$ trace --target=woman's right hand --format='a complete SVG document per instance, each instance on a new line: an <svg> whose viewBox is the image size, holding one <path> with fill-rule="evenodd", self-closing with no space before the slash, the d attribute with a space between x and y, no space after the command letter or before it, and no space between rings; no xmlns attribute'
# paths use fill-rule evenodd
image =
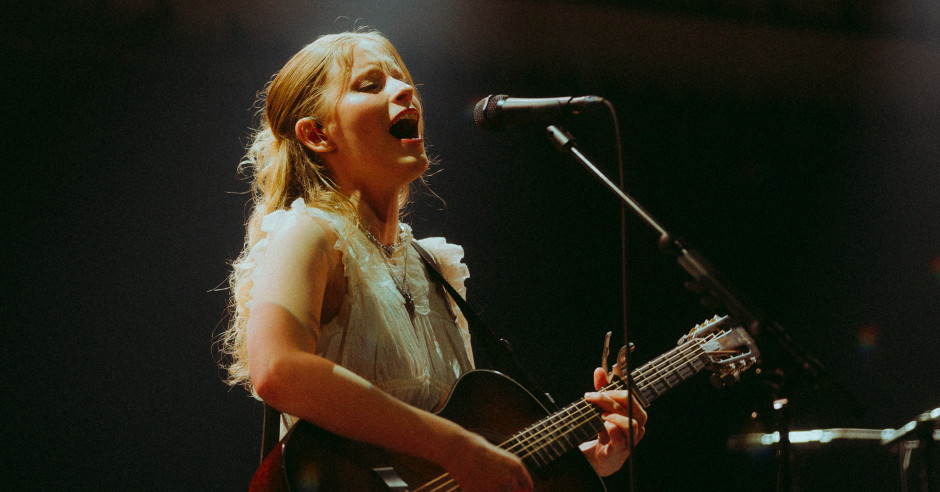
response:
<svg viewBox="0 0 940 492"><path fill-rule="evenodd" d="M534 490L533 482L527 469L519 457L490 443L481 436L466 431L460 437L460 441L447 456L443 457L443 466L451 475L464 492L513 492Z"/></svg>

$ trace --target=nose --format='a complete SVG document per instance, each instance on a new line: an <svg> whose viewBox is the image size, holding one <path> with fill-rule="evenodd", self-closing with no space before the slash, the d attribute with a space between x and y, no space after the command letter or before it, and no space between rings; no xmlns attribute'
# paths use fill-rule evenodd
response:
<svg viewBox="0 0 940 492"><path fill-rule="evenodd" d="M410 107L414 96L414 87L406 82L395 80L393 88L393 93L392 102L403 107Z"/></svg>

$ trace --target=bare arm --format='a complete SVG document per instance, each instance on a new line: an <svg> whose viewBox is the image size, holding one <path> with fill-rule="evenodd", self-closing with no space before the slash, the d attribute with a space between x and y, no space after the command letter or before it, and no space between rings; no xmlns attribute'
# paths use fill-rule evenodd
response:
<svg viewBox="0 0 940 492"><path fill-rule="evenodd" d="M309 421L333 433L413 455L442 466L467 490L500 490L499 486L507 485L514 490L530 490L533 484L519 458L490 444L482 438L447 420L408 405L388 395L357 375L315 354L321 312L326 291L342 279L341 266L332 247L335 237L327 227L308 217L302 217L282 229L270 240L252 290L252 305L248 328L248 356L252 382L259 395L275 408Z"/></svg>

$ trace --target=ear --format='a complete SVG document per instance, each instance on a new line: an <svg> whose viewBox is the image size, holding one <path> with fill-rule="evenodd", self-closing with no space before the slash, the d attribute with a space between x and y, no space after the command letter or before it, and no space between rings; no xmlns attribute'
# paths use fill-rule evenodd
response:
<svg viewBox="0 0 940 492"><path fill-rule="evenodd" d="M335 151L335 144L330 140L321 126L315 119L311 117L299 119L295 125L295 133L302 144L317 153L329 153Z"/></svg>

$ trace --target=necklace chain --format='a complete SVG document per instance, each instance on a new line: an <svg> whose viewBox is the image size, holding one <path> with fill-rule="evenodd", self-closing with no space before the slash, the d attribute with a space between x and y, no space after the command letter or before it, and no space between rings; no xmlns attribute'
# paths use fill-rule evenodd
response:
<svg viewBox="0 0 940 492"><path fill-rule="evenodd" d="M397 289L404 299L406 308L411 318L414 318L414 301L407 283L408 254L405 251L402 273L402 278L400 282L393 270L390 259L394 254L401 249L404 244L400 239L391 245L387 246L380 241L367 229L360 226L360 229L368 239L384 253L382 257L391 278Z"/></svg>
<svg viewBox="0 0 940 492"><path fill-rule="evenodd" d="M367 238L377 246L385 253L386 257L390 257L401 247L401 243L400 239L396 238L396 240L393 244L386 246L367 229L364 227L359 227L362 231L367 237Z"/></svg>

